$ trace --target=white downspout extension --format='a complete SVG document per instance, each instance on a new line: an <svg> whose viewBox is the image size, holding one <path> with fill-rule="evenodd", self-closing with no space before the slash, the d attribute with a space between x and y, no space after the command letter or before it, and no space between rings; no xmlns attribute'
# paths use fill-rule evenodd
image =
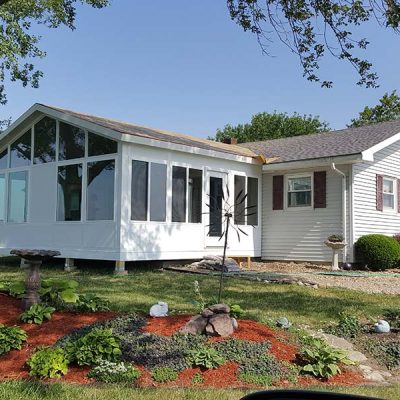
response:
<svg viewBox="0 0 400 400"><path fill-rule="evenodd" d="M346 199L347 195L346 194L347 190L346 185L346 177L345 173L336 168L335 163L331 162L331 169L342 177L342 226L344 241L346 243L348 243L347 238L347 230L346 203ZM347 247L346 245L343 249L343 262L347 262Z"/></svg>

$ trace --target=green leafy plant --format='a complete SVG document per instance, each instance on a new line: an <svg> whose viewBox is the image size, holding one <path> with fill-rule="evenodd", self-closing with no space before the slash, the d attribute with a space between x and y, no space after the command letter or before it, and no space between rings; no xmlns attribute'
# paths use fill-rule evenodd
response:
<svg viewBox="0 0 400 400"><path fill-rule="evenodd" d="M242 317L244 313L244 310L238 304L234 304L230 306L230 316L234 318L238 319Z"/></svg>
<svg viewBox="0 0 400 400"><path fill-rule="evenodd" d="M24 281L18 281L16 282L10 283L8 287L9 293L10 295L14 297L21 298L24 296L26 290L26 286Z"/></svg>
<svg viewBox="0 0 400 400"><path fill-rule="evenodd" d="M310 373L317 377L328 378L341 373L340 364L350 365L354 363L348 359L346 351L333 348L321 339L315 338L309 340L309 345L303 349L301 356L303 360L306 364L300 370L305 373Z"/></svg>
<svg viewBox="0 0 400 400"><path fill-rule="evenodd" d="M344 236L340 234L334 234L332 235L331 235L326 239L330 242L335 243L339 243L344 242Z"/></svg>
<svg viewBox="0 0 400 400"><path fill-rule="evenodd" d="M157 367L159 368L154 368L152 371L152 379L157 382L162 383L163 383L176 380L177 378L178 372L173 369L169 367Z"/></svg>
<svg viewBox="0 0 400 400"><path fill-rule="evenodd" d="M39 291L41 296L42 300L49 304L54 305L57 309L63 308L64 303L75 303L78 301L79 297L76 291L78 286L78 282L71 280L49 279L45 280L42 280L42 285Z"/></svg>
<svg viewBox="0 0 400 400"><path fill-rule="evenodd" d="M273 381L272 377L268 375L265 375L253 372L243 372L238 375L238 380L252 385L265 387L267 386L271 386Z"/></svg>
<svg viewBox="0 0 400 400"><path fill-rule="evenodd" d="M335 335L347 338L354 338L358 336L362 332L363 328L362 324L356 316L347 314L341 312L339 321L337 325L331 326L326 329L326 333L331 333Z"/></svg>
<svg viewBox="0 0 400 400"><path fill-rule="evenodd" d="M361 344L364 350L371 354L374 358L391 370L396 370L400 369L400 340L395 337L380 338L382 337L374 337L366 340Z"/></svg>
<svg viewBox="0 0 400 400"><path fill-rule="evenodd" d="M203 377L201 373L197 373L193 375L192 380L192 384L194 385L198 385L203 383L204 381Z"/></svg>
<svg viewBox="0 0 400 400"><path fill-rule="evenodd" d="M23 312L20 316L20 320L27 323L42 324L45 319L50 320L53 312L55 311L55 308L42 304L34 304L28 309Z"/></svg>
<svg viewBox="0 0 400 400"><path fill-rule="evenodd" d="M105 300L93 294L80 294L76 303L76 310L83 312L109 311L109 303Z"/></svg>
<svg viewBox="0 0 400 400"><path fill-rule="evenodd" d="M101 360L97 366L96 366L89 372L88 377L93 378L100 382L111 383L125 383L134 381L140 377L140 372L138 369L127 363L121 362L117 363L104 360Z"/></svg>
<svg viewBox="0 0 400 400"><path fill-rule="evenodd" d="M0 356L8 352L13 349L21 350L22 345L27 339L27 335L25 331L21 328L17 326L10 327L0 324Z"/></svg>
<svg viewBox="0 0 400 400"><path fill-rule="evenodd" d="M383 316L383 318L389 322L391 327L391 328L400 329L400 308L392 308L384 311Z"/></svg>
<svg viewBox="0 0 400 400"><path fill-rule="evenodd" d="M196 279L193 283L193 290L195 295L195 299L191 301L197 308L199 312L203 311L209 304L206 302L201 292L200 285L198 281Z"/></svg>
<svg viewBox="0 0 400 400"><path fill-rule="evenodd" d="M354 245L356 262L361 264L372 270L382 270L395 267L398 263L400 258L400 245L394 238L379 234L371 234L360 237Z"/></svg>
<svg viewBox="0 0 400 400"><path fill-rule="evenodd" d="M211 347L204 347L199 349L191 351L189 355L188 360L190 364L197 367L201 367L207 369L213 369L217 368L225 362L224 358L217 352L217 350Z"/></svg>
<svg viewBox="0 0 400 400"><path fill-rule="evenodd" d="M69 361L63 349L59 348L40 348L27 360L27 364L30 368L30 376L36 376L42 378L58 378L63 375L67 374Z"/></svg>
<svg viewBox="0 0 400 400"><path fill-rule="evenodd" d="M94 329L77 340L68 342L65 347L66 351L71 362L75 362L79 365L94 365L99 364L100 360L115 361L119 359L121 354L120 342L114 335L113 337L112 329Z"/></svg>

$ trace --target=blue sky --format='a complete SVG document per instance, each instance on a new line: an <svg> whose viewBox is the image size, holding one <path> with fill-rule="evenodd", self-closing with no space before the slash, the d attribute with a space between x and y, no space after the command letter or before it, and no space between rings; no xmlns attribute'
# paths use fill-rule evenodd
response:
<svg viewBox="0 0 400 400"><path fill-rule="evenodd" d="M304 79L297 58L285 47L277 42L270 47L271 57L263 55L253 35L244 32L230 20L225 1L205 0L112 0L111 6L102 10L95 10L87 6L79 8L75 32L64 29L51 30L38 27L34 29L43 35L41 46L49 55L36 63L45 73L39 89L21 88L18 84L8 85L8 105L2 108L2 118L10 116L15 119L34 103L39 102L159 128L206 137L225 125L247 122L253 113L274 110L318 115L336 129L342 128L366 105L374 105L384 93L400 87L398 65L400 60L399 37L373 24L363 30L371 42L368 54L380 76L380 89L364 89L356 86L357 77L351 66L329 58L323 64L322 72L335 82L334 89L324 89Z"/></svg>

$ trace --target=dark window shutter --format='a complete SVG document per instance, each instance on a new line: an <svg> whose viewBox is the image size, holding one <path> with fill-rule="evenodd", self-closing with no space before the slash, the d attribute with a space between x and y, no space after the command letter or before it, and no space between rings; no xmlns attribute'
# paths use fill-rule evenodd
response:
<svg viewBox="0 0 400 400"><path fill-rule="evenodd" d="M381 211L383 210L383 176L379 175L376 175L376 210Z"/></svg>
<svg viewBox="0 0 400 400"><path fill-rule="evenodd" d="M397 182L397 212L400 213L400 179L397 179L396 184Z"/></svg>
<svg viewBox="0 0 400 400"><path fill-rule="evenodd" d="M326 208L326 171L317 171L315 172L314 173L314 208Z"/></svg>
<svg viewBox="0 0 400 400"><path fill-rule="evenodd" d="M283 206L284 192L283 194L284 186L284 177L283 175L279 175L277 176L273 176L273 210L283 210Z"/></svg>

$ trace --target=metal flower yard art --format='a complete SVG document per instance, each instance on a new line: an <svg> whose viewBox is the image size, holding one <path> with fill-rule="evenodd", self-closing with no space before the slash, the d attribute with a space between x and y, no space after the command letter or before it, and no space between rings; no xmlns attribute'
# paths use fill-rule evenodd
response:
<svg viewBox="0 0 400 400"><path fill-rule="evenodd" d="M225 270L225 265L229 234L233 231L236 232L239 242L242 234L248 237L248 233L238 226L246 223L254 228L254 225L249 223L251 217L256 215L256 204L249 204L248 200L248 195L243 188L234 194L234 201L232 205L230 202L230 191L227 184L225 194L222 185L210 188L209 203L206 204L209 209L207 213L211 221L207 224L209 236L219 236L218 241L224 240L222 260L219 279L218 302L219 304L221 301L223 286L223 281Z"/></svg>

